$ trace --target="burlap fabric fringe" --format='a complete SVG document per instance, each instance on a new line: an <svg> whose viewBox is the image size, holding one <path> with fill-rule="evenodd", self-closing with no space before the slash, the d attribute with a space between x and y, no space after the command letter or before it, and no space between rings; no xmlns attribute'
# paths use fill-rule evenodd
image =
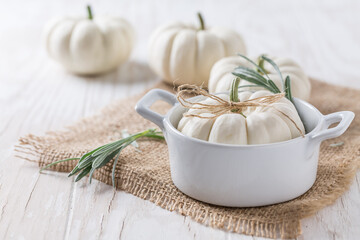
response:
<svg viewBox="0 0 360 240"><path fill-rule="evenodd" d="M360 91L330 85L313 80L313 92L311 101L322 113L326 114L341 110L353 110L357 116L347 132L339 138L326 141L322 143L316 182L312 188L303 195L291 201L270 206L251 208L228 208L211 205L194 200L181 193L172 183L170 174L167 147L164 141L145 140L139 142L141 152L136 151L131 147L124 150L116 168L116 184L117 188L152 202L161 207L170 211L175 211L205 225L224 230L261 237L278 238L293 238L301 234L300 220L315 213L326 206L331 204L347 190L352 182L357 169L360 165L360 95ZM136 96L131 98L117 102L106 108L100 114L83 120L63 131L51 132L43 136L28 135L20 139L21 145L15 147L20 157L33 161L38 162L40 167L63 158L76 157L98 146L120 138L122 129L127 129L131 134L155 126L138 115L133 109L140 96ZM94 178L111 185L111 167L109 165L94 173ZM52 170L68 172L75 166L76 160L53 166ZM166 104L155 104L154 109L163 113L169 108ZM329 144L343 142L341 146L333 147ZM164 88L172 89L168 86L160 85Z"/></svg>

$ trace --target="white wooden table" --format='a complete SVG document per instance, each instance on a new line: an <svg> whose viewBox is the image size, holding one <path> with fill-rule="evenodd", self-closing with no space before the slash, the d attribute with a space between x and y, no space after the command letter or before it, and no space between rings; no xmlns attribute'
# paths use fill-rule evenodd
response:
<svg viewBox="0 0 360 240"><path fill-rule="evenodd" d="M217 230L203 226L186 217L162 209L151 203L120 191L113 191L112 187L96 181L90 185L85 181L75 183L63 173L48 172L40 175L36 165L14 157L13 147L20 136L28 133L41 134L49 130L57 130L83 117L91 115L112 101L135 94L152 85L159 80L149 69L146 63L147 51L147 41L152 30L161 23L173 20L196 21L195 14L198 9L202 11L207 24L231 26L243 34L250 54L267 53L291 57L300 63L310 76L332 83L360 88L360 32L359 1L288 1L284 0L264 1L164 1L127 0L117 1L93 1L94 14L107 13L125 16L137 29L137 44L130 61L116 71L100 77L82 78L68 74L46 56L41 40L41 33L44 23L53 16L66 14L85 15L85 1L47 1L43 0L27 1L3 1L0 10L0 239L252 239L252 237ZM314 216L302 221L303 234L298 239L358 239L360 235L360 174L358 174L349 191L337 200L335 204L320 211ZM321 93L321 89L314 90Z"/></svg>

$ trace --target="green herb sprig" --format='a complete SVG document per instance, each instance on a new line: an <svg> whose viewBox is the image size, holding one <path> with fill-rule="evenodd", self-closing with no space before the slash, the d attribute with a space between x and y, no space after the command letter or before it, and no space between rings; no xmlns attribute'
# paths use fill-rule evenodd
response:
<svg viewBox="0 0 360 240"><path fill-rule="evenodd" d="M261 87L266 89L273 93L281 93L280 89L276 85L270 78L267 71L264 68L264 60L273 66L273 67L279 75L282 82L282 89L285 93L285 97L292 101L291 87L290 82L290 78L288 75L284 81L281 71L274 61L262 54L259 58L259 64L257 64L253 61L244 55L238 54L239 56L243 58L249 62L253 65L255 69L247 68L249 67L239 66L234 69L232 73L235 76L245 80L253 84L247 85L239 86L239 88L252 87Z"/></svg>
<svg viewBox="0 0 360 240"><path fill-rule="evenodd" d="M134 142L138 139L144 137L163 140L164 138L162 132L155 129L149 129L142 132L137 133L117 141L103 145L87 153L80 157L76 158L70 158L57 161L47 165L39 170L40 172L52 166L60 163L74 160L78 160L77 164L74 168L69 174L68 177L70 177L77 174L75 181L76 182L80 180L84 177L89 174L89 181L91 184L92 176L94 171L104 166L109 162L115 157L112 169L112 183L115 188L115 173L116 165L119 159L120 154L122 150Z"/></svg>

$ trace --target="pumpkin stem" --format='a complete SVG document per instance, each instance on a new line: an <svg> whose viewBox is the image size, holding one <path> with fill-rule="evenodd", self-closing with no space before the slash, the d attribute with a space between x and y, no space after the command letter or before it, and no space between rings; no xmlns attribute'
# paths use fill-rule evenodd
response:
<svg viewBox="0 0 360 240"><path fill-rule="evenodd" d="M233 102L239 102L238 93L238 89L240 81L240 78L238 77L236 77L233 81L230 91L230 101Z"/></svg>
<svg viewBox="0 0 360 240"><path fill-rule="evenodd" d="M200 22L200 30L205 30L205 25L204 20L200 12L198 12L197 15Z"/></svg>
<svg viewBox="0 0 360 240"><path fill-rule="evenodd" d="M92 10L90 5L87 5L88 19L90 20L94 19L93 18Z"/></svg>
<svg viewBox="0 0 360 240"><path fill-rule="evenodd" d="M265 60L261 57L264 55L260 55L258 58L258 64L259 68L261 68L265 73L269 73L268 72L264 67ZM258 71L262 76L263 74L259 69Z"/></svg>
<svg viewBox="0 0 360 240"><path fill-rule="evenodd" d="M239 102L238 92L239 82L240 84L240 79L241 78L237 77L233 80L232 85L230 91L230 102ZM232 109L231 112L239 113L245 117L246 117L241 111L240 113L240 109Z"/></svg>

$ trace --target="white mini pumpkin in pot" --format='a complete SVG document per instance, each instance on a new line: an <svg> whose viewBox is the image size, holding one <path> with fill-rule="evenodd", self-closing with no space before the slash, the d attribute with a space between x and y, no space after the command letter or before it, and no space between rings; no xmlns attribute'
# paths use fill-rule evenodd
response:
<svg viewBox="0 0 360 240"><path fill-rule="evenodd" d="M263 144L272 143L289 140L305 134L304 126L292 101L290 82L290 77L286 78L284 85L285 92L281 92L271 79L268 80L258 76L252 80L256 86L262 86L270 90L259 90L254 92L246 91L242 91L238 93L239 84L241 80L238 76L233 81L229 94L223 93L215 95L209 94L197 87L188 90L181 88L178 97L180 103L188 109L179 122L177 129L185 135L191 137L215 143L233 144L242 145ZM197 102L189 102L183 98L183 93L193 92L198 93L206 97L205 99ZM249 71L249 75L255 76L254 71Z"/></svg>
<svg viewBox="0 0 360 240"><path fill-rule="evenodd" d="M92 75L107 72L117 67L128 59L133 48L134 36L134 32L132 26L125 20L120 18L104 16L102 17L93 17L90 7L88 5L88 18L82 17L66 17L54 19L45 27L45 42L47 51L50 57L57 61L67 70L76 74Z"/></svg>
<svg viewBox="0 0 360 240"><path fill-rule="evenodd" d="M282 76L286 76L291 77L291 88L293 96L307 101L309 99L311 91L311 84L307 76L299 65L289 58L279 57L265 56L278 66L277 70L271 63L272 62L264 61L263 55L253 59L262 69L264 73L258 70L259 74L265 75L264 72L274 82L279 89L282 89ZM253 64L242 56L230 56L222 59L215 63L211 70L209 82L209 92L213 93L218 92L229 91L234 77L233 73L235 68L239 67L254 68ZM251 84L243 77L240 86ZM260 88L246 88L249 90L255 90ZM282 75L278 74L279 69Z"/></svg>
<svg viewBox="0 0 360 240"><path fill-rule="evenodd" d="M173 23L162 26L155 30L151 37L149 45L149 64L155 73L161 77L165 82L178 85L185 84L191 84L207 86L209 76L211 68L216 61L224 57L239 53L245 54L246 50L244 42L242 38L239 34L232 30L220 27L206 27L201 14L198 14L200 23L200 27L179 23Z"/></svg>

